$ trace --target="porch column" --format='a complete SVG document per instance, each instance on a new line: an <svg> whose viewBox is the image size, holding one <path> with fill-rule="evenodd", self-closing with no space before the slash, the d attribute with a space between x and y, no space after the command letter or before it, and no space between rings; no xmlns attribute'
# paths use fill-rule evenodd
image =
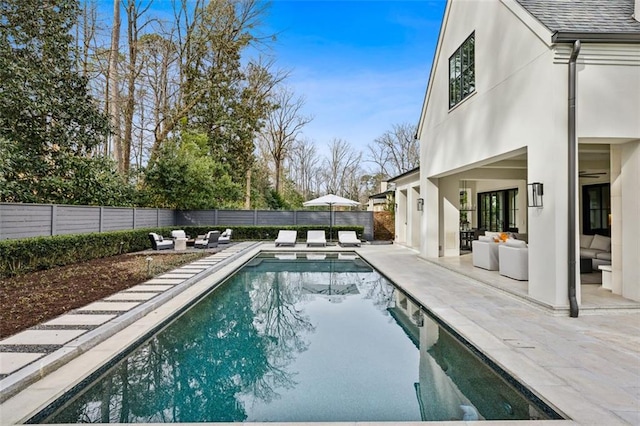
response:
<svg viewBox="0 0 640 426"><path fill-rule="evenodd" d="M439 223L440 209L439 183L439 179L431 179L423 178L421 170L421 182L422 198L424 198L424 210L421 219L421 233L422 237L421 241L420 252L421 256L429 258L436 258L440 256L439 247Z"/></svg>
<svg viewBox="0 0 640 426"><path fill-rule="evenodd" d="M620 262L612 263L612 291L620 290L623 297L633 300L640 301L640 261L640 244L638 240L640 233L640 202L639 192L640 184L640 141L636 140L625 144L620 147L620 157L621 163L620 172L620 191L621 221L620 225L622 242L618 259L621 259L622 278L621 283L616 280L616 268ZM617 258L612 251L612 261Z"/></svg>

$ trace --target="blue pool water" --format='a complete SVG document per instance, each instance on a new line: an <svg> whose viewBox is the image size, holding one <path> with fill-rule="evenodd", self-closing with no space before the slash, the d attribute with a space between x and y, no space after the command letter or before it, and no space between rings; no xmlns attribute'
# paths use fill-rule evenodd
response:
<svg viewBox="0 0 640 426"><path fill-rule="evenodd" d="M259 421L268 422L390 421L513 419L537 419L560 418L548 406L524 397L515 381L497 374L403 293L361 259L351 254L311 253L283 254L265 253L253 259L229 279L83 389L48 409L49 417L32 420L52 423L109 422L113 423Z"/></svg>

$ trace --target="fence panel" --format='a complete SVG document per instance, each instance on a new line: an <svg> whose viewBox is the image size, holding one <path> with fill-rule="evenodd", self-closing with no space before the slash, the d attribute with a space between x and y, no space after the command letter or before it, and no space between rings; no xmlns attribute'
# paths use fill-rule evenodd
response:
<svg viewBox="0 0 640 426"><path fill-rule="evenodd" d="M328 226L330 223L330 211L297 211L297 225L324 225Z"/></svg>
<svg viewBox="0 0 640 426"><path fill-rule="evenodd" d="M218 213L216 225L227 225L248 226L255 225L255 210L219 210Z"/></svg>
<svg viewBox="0 0 640 426"><path fill-rule="evenodd" d="M54 218L54 228L53 235L73 234L95 232L100 232L100 207L86 206L69 206L57 205L56 214Z"/></svg>
<svg viewBox="0 0 640 426"><path fill-rule="evenodd" d="M112 231L126 229L132 229L134 222L134 212L132 208L103 207L102 218L102 225L101 229L103 232L108 231Z"/></svg>
<svg viewBox="0 0 640 426"><path fill-rule="evenodd" d="M35 237L45 235L51 235L52 229L52 205L22 204L16 204L4 203L0 205L0 239L13 239Z"/></svg>
<svg viewBox="0 0 640 426"><path fill-rule="evenodd" d="M79 206L26 204L0 203L0 239L7 239L94 232L130 229L137 228L170 227L206 225L219 226L253 226L257 225L278 226L313 225L329 225L330 220L329 211L306 211L225 210L177 211L166 209L139 208L135 210L131 208ZM364 226L364 239L373 240L373 213L366 211L335 211L334 216L334 225L355 225Z"/></svg>
<svg viewBox="0 0 640 426"><path fill-rule="evenodd" d="M261 226L267 225L270 226L287 226L294 225L295 213L294 211L257 211L257 221L256 225Z"/></svg>
<svg viewBox="0 0 640 426"><path fill-rule="evenodd" d="M189 226L212 225L216 225L215 220L215 210L202 210L200 211L176 211L175 213L176 221L175 225L180 226Z"/></svg>
<svg viewBox="0 0 640 426"><path fill-rule="evenodd" d="M176 211L169 209L162 209L158 211L158 222L157 226L161 227L172 226L177 223L176 215Z"/></svg>
<svg viewBox="0 0 640 426"><path fill-rule="evenodd" d="M159 210L152 208L136 208L135 213L135 219L134 228L138 229L145 228L153 228L158 227L159 219Z"/></svg>

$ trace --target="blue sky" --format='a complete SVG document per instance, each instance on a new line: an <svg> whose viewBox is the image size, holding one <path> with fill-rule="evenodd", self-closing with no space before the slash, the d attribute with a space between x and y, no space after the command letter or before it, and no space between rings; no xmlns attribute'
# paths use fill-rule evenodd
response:
<svg viewBox="0 0 640 426"><path fill-rule="evenodd" d="M346 140L353 148L367 154L366 146L396 124L406 123L417 124L426 88L446 0L272 0L259 30L261 34L278 34L268 53L275 57L277 67L291 71L286 84L298 95L306 99L304 114L315 117L304 129L303 136L315 142L320 154L326 155L328 144L335 138ZM151 16L170 18L172 0L142 0L141 5L152 4ZM97 0L106 25L111 26L113 2L109 0ZM125 32L126 24L123 20L121 29Z"/></svg>
<svg viewBox="0 0 640 426"><path fill-rule="evenodd" d="M277 40L273 48L277 66L292 71L287 83L298 96L306 98L305 114L314 116L314 120L304 128L304 136L314 141L322 154L333 137L344 139L356 149L366 152L366 146L396 124L405 123L416 124L419 118L446 0L401 1L275 0L271 5L263 30L278 33Z"/></svg>

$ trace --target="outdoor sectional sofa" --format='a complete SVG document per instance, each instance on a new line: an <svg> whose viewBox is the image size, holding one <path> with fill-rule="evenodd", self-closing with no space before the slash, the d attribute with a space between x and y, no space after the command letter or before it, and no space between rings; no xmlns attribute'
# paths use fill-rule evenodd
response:
<svg viewBox="0 0 640 426"><path fill-rule="evenodd" d="M598 235L580 235L580 258L590 258L592 261L592 268L596 270L599 265L607 265L611 264L611 238L606 236Z"/></svg>

